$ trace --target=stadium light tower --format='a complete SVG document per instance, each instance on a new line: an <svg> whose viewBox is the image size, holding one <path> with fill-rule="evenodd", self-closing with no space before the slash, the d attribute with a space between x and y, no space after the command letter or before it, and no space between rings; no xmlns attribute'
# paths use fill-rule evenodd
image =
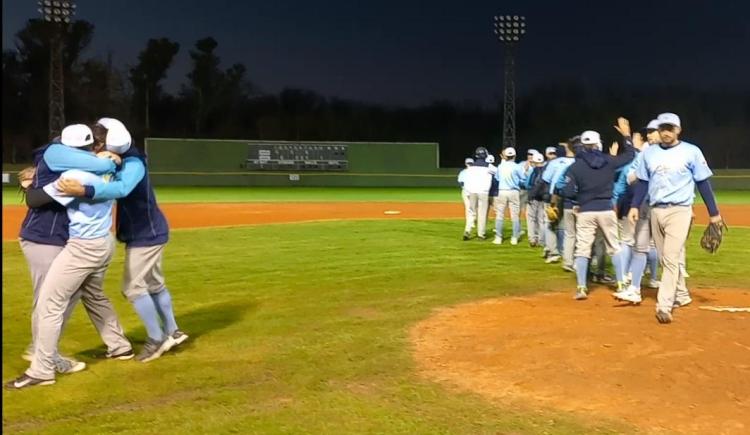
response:
<svg viewBox="0 0 750 435"><path fill-rule="evenodd" d="M43 20L50 27L50 62L48 106L48 126L51 139L60 134L65 122L64 107L64 75L62 61L63 37L66 28L75 13L76 7L73 1L38 0L39 10Z"/></svg>
<svg viewBox="0 0 750 435"><path fill-rule="evenodd" d="M525 16L513 15L498 15L494 17L494 33L505 49L504 82L504 103L503 126L503 148L511 146L516 147L515 112L515 82L514 78L515 70L515 54L517 45L526 33L526 21Z"/></svg>

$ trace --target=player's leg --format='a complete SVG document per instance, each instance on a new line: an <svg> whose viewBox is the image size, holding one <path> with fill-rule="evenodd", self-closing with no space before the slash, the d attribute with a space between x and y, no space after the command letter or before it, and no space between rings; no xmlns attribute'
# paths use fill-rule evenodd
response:
<svg viewBox="0 0 750 435"><path fill-rule="evenodd" d="M617 290L624 290L623 280L625 271L622 262L621 250L617 232L617 217L615 211L609 210L610 211L597 212L597 224L600 229L600 231L606 254L612 259L613 267L615 269Z"/></svg>
<svg viewBox="0 0 750 435"><path fill-rule="evenodd" d="M538 206L539 202L535 200L531 200L528 205L527 210L527 226L529 243L533 248L539 244L539 228L540 228L538 220L539 219L538 210Z"/></svg>
<svg viewBox="0 0 750 435"><path fill-rule="evenodd" d="M495 238L493 242L495 244L501 244L503 239L503 232L505 211L508 205L508 197L506 191L500 191L494 202L495 206L495 212L496 216L495 221Z"/></svg>
<svg viewBox="0 0 750 435"><path fill-rule="evenodd" d="M552 225L547 216L546 211L544 214L545 222L544 226L546 251L548 252L548 256L546 260L547 263L554 263L561 260L560 253L558 249L557 232L557 228ZM545 202L544 207L546 208L548 204Z"/></svg>
<svg viewBox="0 0 750 435"><path fill-rule="evenodd" d="M478 217L477 230L479 240L484 240L486 235L486 227L488 216L488 193L481 193L477 195L478 197Z"/></svg>
<svg viewBox="0 0 750 435"><path fill-rule="evenodd" d="M172 346L171 341L161 328L159 312L156 305L149 292L149 277L152 271L144 266L143 257L141 252L144 248L127 247L125 253L125 264L122 293L134 307L146 330L147 340L142 350L135 358L142 362L148 362L158 358Z"/></svg>
<svg viewBox="0 0 750 435"><path fill-rule="evenodd" d="M574 256L574 262L576 271L577 285L576 299L587 299L587 285L588 266L597 228L597 220L594 212L579 212L576 221L576 244Z"/></svg>
<svg viewBox="0 0 750 435"><path fill-rule="evenodd" d="M508 203L510 208L510 212L512 224L512 233L511 244L513 245L517 244L519 239L521 235L521 219L520 221L521 205L520 192L517 190L513 190L508 193Z"/></svg>
<svg viewBox="0 0 750 435"><path fill-rule="evenodd" d="M173 346L180 344L185 341L188 337L184 332L180 331L175 318L173 307L171 294L166 286L162 267L163 253L166 245L157 245L157 246L138 248L131 248L131 254L130 258L141 265L140 267L151 271L145 275L145 279L148 286L148 290L163 324L165 333L174 340ZM136 256L141 257L136 260Z"/></svg>
<svg viewBox="0 0 750 435"><path fill-rule="evenodd" d="M657 298L656 312L665 313L671 322L671 312L674 304L678 281L680 277L679 267L681 251L688 234L692 212L690 207L673 206L665 208L654 208L651 215L652 219L652 230L663 268L662 276Z"/></svg>
<svg viewBox="0 0 750 435"><path fill-rule="evenodd" d="M20 245L30 270L33 290L32 311L37 304L39 292L50 267L59 253L65 248L63 246L47 245L21 240ZM31 315L32 331L32 339L23 356L24 360L31 361L34 351L34 343L37 332L35 317ZM80 293L76 292L71 298L63 314L63 329L71 315L80 297ZM54 360L60 363L62 359L59 355L55 355Z"/></svg>
<svg viewBox="0 0 750 435"><path fill-rule="evenodd" d="M103 342L107 347L107 355L112 358L123 359L131 359L134 355L131 344L125 335L124 331L112 304L103 290L103 282L108 264L89 276L84 282L81 288L81 300L90 320L98 332Z"/></svg>
<svg viewBox="0 0 750 435"><path fill-rule="evenodd" d="M635 236L635 227L626 216L618 220L619 235L621 262L623 268L624 268L623 272L624 280L628 282L632 280L632 276L628 277L628 273L630 270L630 266L632 259L633 252L632 249L635 242L634 238Z"/></svg>
<svg viewBox="0 0 750 435"><path fill-rule="evenodd" d="M574 259L576 240L576 213L571 209L564 209L563 222L565 235L562 260L563 258L563 263L562 268L567 271L572 272L574 271Z"/></svg>
<svg viewBox="0 0 750 435"><path fill-rule="evenodd" d="M114 242L111 236L92 240L71 239L52 264L40 290L38 303L34 310L37 326L37 336L34 357L25 375L35 379L47 380L54 379L56 367L54 357L57 352L58 342L62 327L63 314L68 306L71 297L81 286L88 276L110 261L114 248ZM85 368L85 364L81 365L80 369Z"/></svg>
<svg viewBox="0 0 750 435"><path fill-rule="evenodd" d="M464 204L465 210L465 229L464 234L466 235L471 232L474 226L475 216L475 209L472 208L470 196L468 192L462 190L462 199Z"/></svg>

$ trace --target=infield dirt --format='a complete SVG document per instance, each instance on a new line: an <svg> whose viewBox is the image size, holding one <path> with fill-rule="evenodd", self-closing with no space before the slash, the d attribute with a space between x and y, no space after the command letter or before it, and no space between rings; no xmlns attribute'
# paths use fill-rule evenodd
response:
<svg viewBox="0 0 750 435"><path fill-rule="evenodd" d="M574 301L570 292L486 300L440 310L411 330L411 337L418 369L423 376L453 388L477 393L492 401L528 408L548 407L590 417L624 420L650 433L750 434L750 313L731 313L703 310L700 306L733 306L750 307L750 291L730 289L699 289L693 292L694 304L675 310L675 321L669 325L659 325L654 317L654 291L648 292L642 305L634 306L615 301L608 289L598 288L587 301Z"/></svg>
<svg viewBox="0 0 750 435"><path fill-rule="evenodd" d="M160 204L167 217L171 228L191 228L310 221L317 220L371 219L411 219L464 218L463 203L429 202L410 203L398 202L329 202L319 203L300 202L296 203L213 203L191 204ZM2 215L3 233L3 241L16 239L26 211L24 206L4 206ZM722 205L721 209L722 215L730 226L750 226L750 205ZM696 211L696 223L704 224L708 221L704 206L697 206ZM399 214L386 214L385 211L399 211Z"/></svg>

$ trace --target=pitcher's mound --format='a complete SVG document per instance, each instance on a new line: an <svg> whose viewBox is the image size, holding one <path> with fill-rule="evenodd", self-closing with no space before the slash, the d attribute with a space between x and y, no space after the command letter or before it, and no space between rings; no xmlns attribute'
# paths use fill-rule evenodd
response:
<svg viewBox="0 0 750 435"><path fill-rule="evenodd" d="M585 301L574 301L570 292L481 301L442 310L414 327L411 333L419 369L424 376L463 389L478 393L494 401L546 406L596 417L622 420L648 430L690 433L750 433L750 313L703 310L700 306L750 307L750 290L715 289L693 291L693 305L675 310L673 324L661 325L654 319L655 294L646 292L643 305L633 306L615 301L608 290L598 289Z"/></svg>

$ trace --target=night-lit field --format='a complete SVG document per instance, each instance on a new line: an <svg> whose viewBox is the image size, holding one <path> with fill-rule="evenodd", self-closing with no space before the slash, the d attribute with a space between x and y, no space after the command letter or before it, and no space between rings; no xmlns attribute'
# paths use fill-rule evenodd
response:
<svg viewBox="0 0 750 435"><path fill-rule="evenodd" d="M61 351L89 363L87 371L58 377L56 385L3 393L3 430L12 433L377 433L466 434L489 433L630 433L638 429L628 421L611 418L597 418L530 403L493 403L480 395L429 380L419 374L409 330L441 307L483 299L546 292L573 292L574 280L557 266L546 265L525 243L516 247L460 240L462 221L455 219L405 219L257 225L231 228L174 230L164 258L167 284L174 297L178 323L191 337L182 348L148 364L103 360L93 357L104 349L82 309L77 309L61 340ZM325 201L458 201L456 189L219 189L157 189L162 202ZM17 241L3 242L3 381L19 375L28 365L19 357L29 340L30 279ZM747 265L750 261L750 228L733 227L716 257L702 252L697 243L703 228L695 226L688 247L691 287L748 288ZM146 334L130 305L119 295L124 251L119 247L104 288L115 304L128 336L139 350ZM750 192L719 192L720 204L750 204ZM3 205L19 201L13 190L3 189ZM652 316L644 316L643 325L658 328Z"/></svg>

